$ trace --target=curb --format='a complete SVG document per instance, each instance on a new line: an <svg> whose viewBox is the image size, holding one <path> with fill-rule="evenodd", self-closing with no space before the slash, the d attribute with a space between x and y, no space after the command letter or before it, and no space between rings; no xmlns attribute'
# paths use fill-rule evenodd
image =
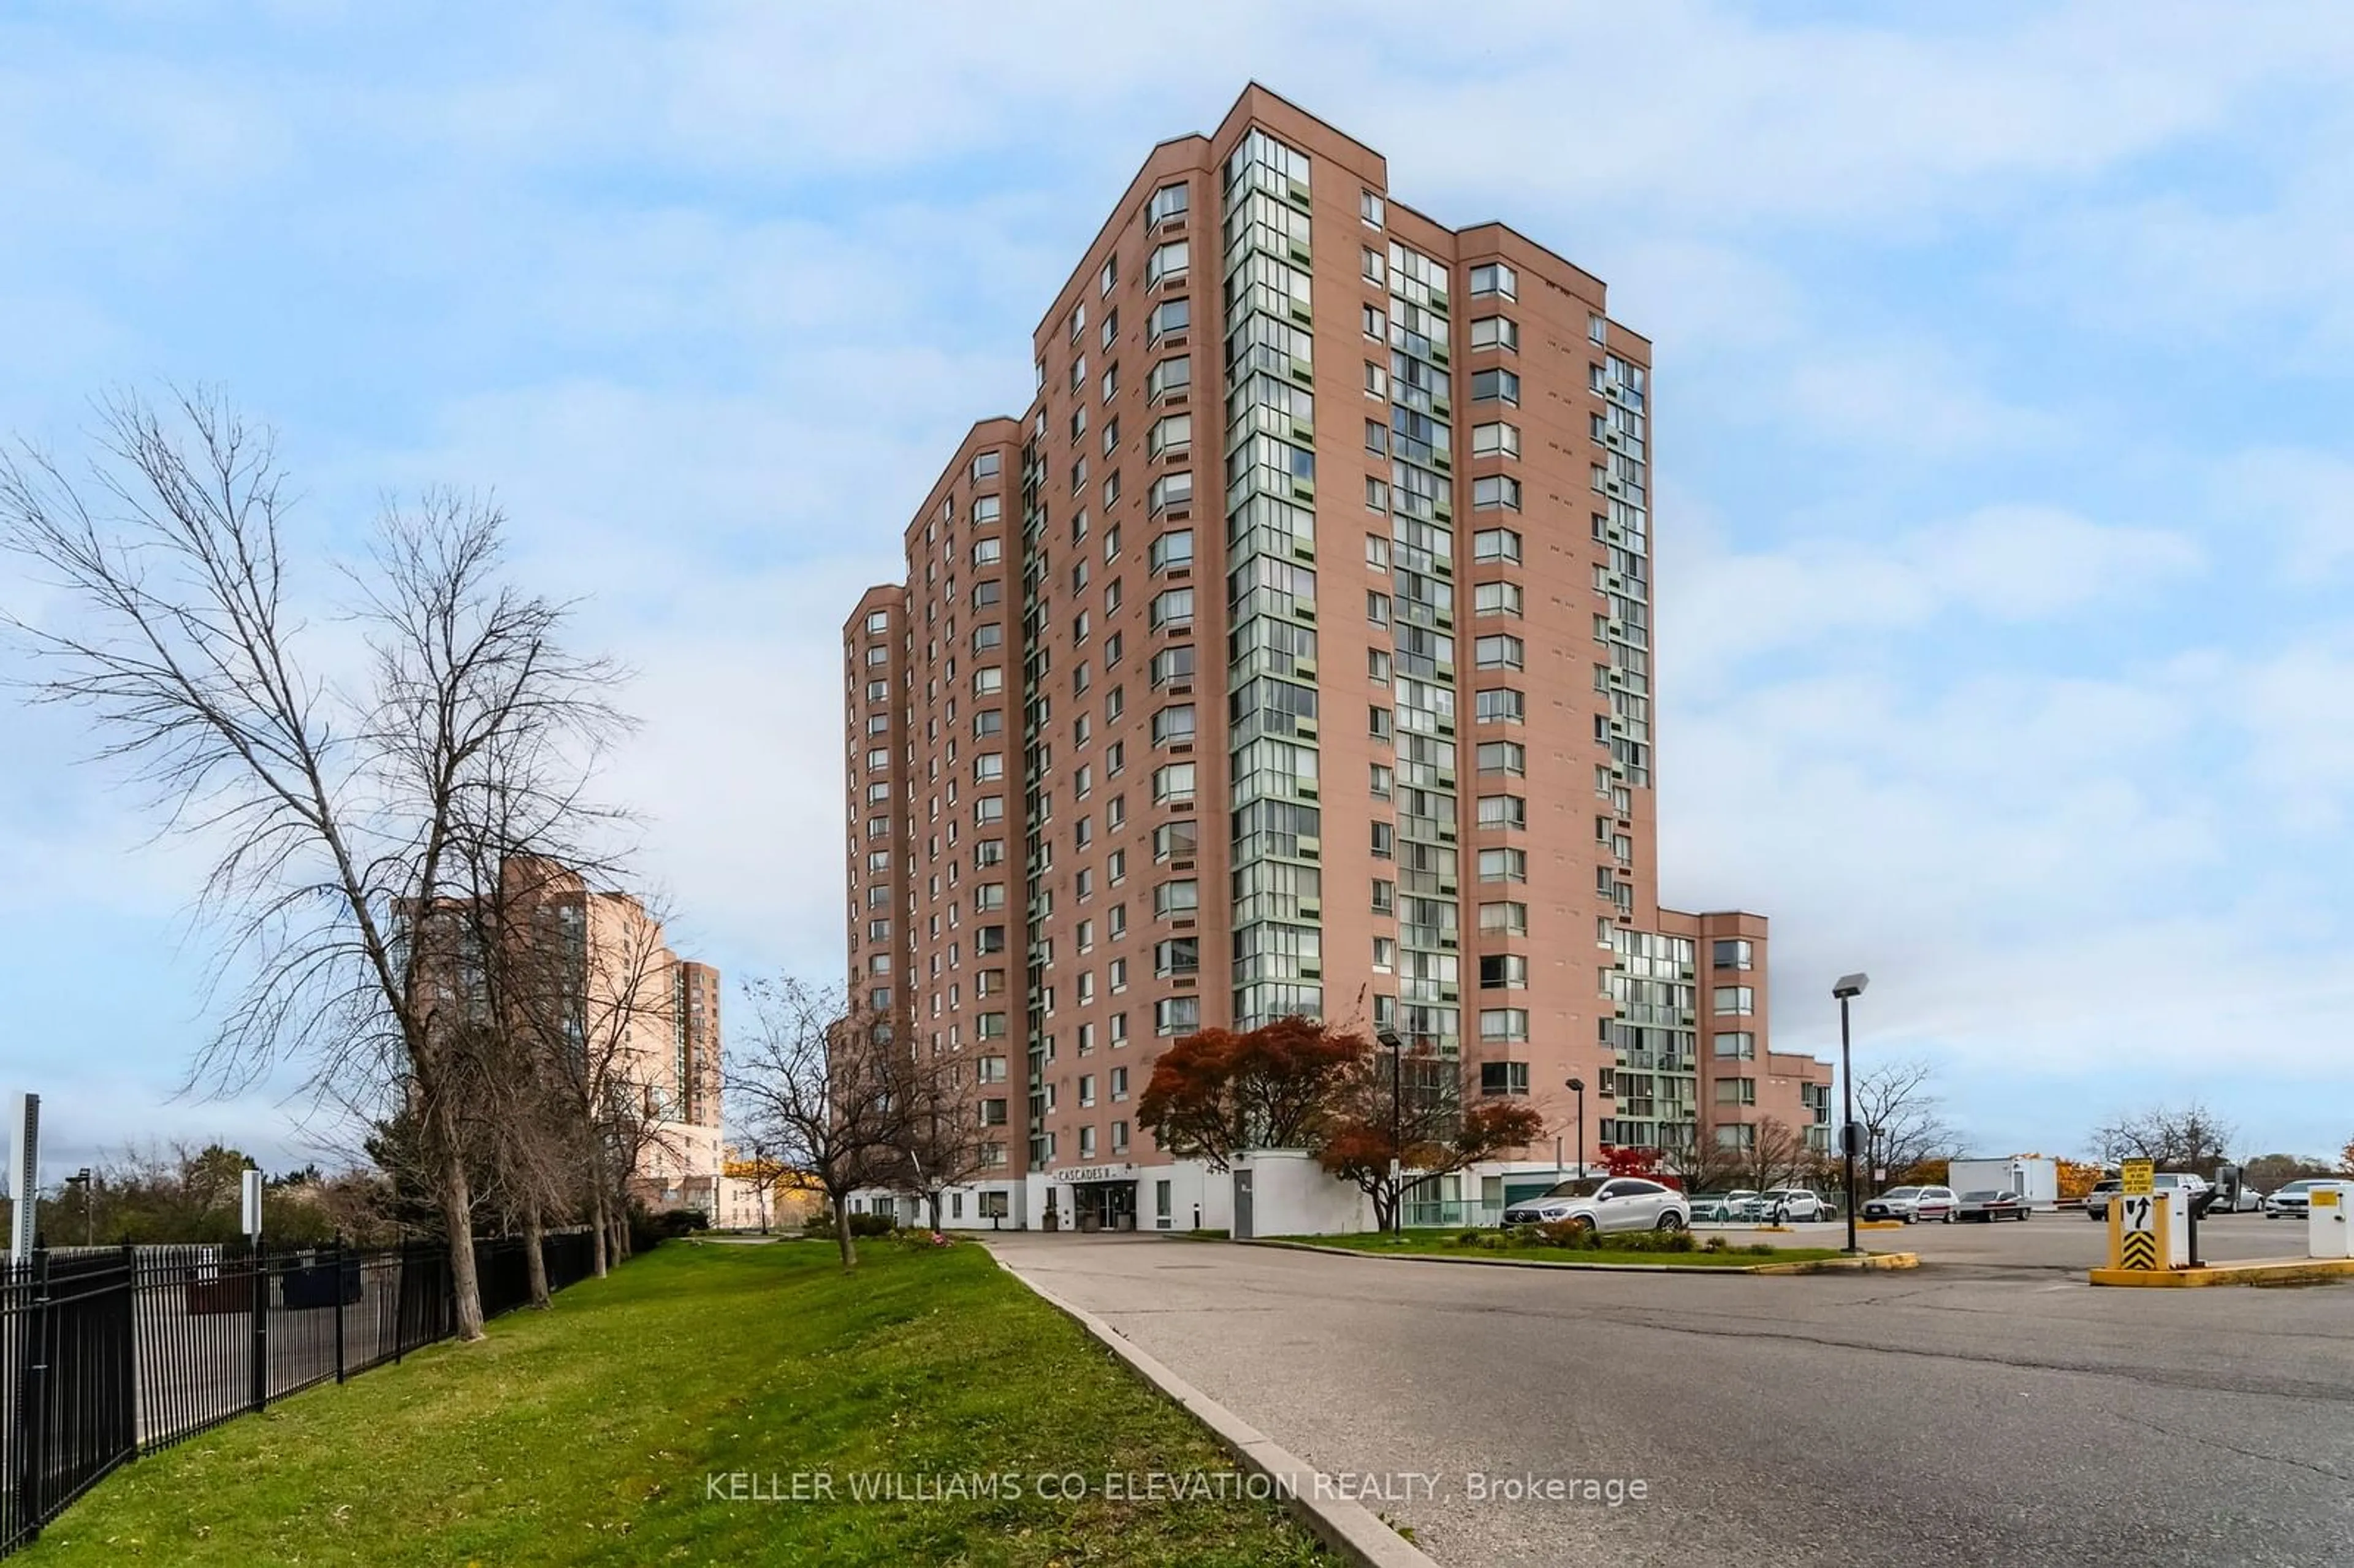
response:
<svg viewBox="0 0 2354 1568"><path fill-rule="evenodd" d="M2088 1271L2088 1282L2094 1286L2154 1288L2310 1283L2354 1277L2354 1259L2312 1259L2217 1265L2208 1266L2157 1271L2098 1267Z"/></svg>
<svg viewBox="0 0 2354 1568"><path fill-rule="evenodd" d="M1319 1540L1344 1559L1363 1568L1439 1568L1436 1562L1395 1531L1369 1509L1355 1500L1325 1495L1322 1474L1173 1372L1171 1369L1125 1338L1108 1323L1031 1280L990 1249L999 1266L1046 1303L1069 1317L1148 1383L1193 1414L1240 1464L1273 1481L1283 1502Z"/></svg>
<svg viewBox="0 0 2354 1568"><path fill-rule="evenodd" d="M1444 1264L1562 1271L1722 1276L1795 1275L1827 1272L1904 1269L1920 1266L1916 1253L1875 1254L1861 1258L1837 1258L1778 1264L1729 1265L1603 1264L1560 1262L1536 1259L1410 1253L1380 1253L1275 1239L1249 1239L1237 1245L1384 1261L1438 1262Z"/></svg>

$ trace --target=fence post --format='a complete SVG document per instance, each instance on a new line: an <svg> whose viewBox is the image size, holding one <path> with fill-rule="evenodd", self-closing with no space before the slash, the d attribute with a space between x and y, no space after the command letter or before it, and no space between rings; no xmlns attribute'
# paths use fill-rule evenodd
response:
<svg viewBox="0 0 2354 1568"><path fill-rule="evenodd" d="M26 1542L37 1539L44 1520L40 1482L45 1470L48 1425L48 1340L49 1297L49 1258L45 1248L31 1253L23 1308L27 1328L18 1402L20 1474L9 1480L18 1489L20 1527Z"/></svg>
<svg viewBox="0 0 2354 1568"><path fill-rule="evenodd" d="M346 1381L346 1335L345 1325L346 1301L345 1283L345 1244L339 1231L333 1243L334 1298L335 1317L334 1345L335 1376L339 1385Z"/></svg>
<svg viewBox="0 0 2354 1568"><path fill-rule="evenodd" d="M251 1250L252 1268L252 1370L250 1397L252 1409L258 1412L266 1408L268 1396L268 1280L264 1257L257 1236Z"/></svg>

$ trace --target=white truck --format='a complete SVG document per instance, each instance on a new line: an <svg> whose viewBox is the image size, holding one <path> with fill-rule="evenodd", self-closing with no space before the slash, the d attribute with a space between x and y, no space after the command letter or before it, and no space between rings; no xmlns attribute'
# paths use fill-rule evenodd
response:
<svg viewBox="0 0 2354 1568"><path fill-rule="evenodd" d="M2031 1210L2051 1211L2059 1199L2057 1160L2052 1157L2019 1156L2003 1159L1956 1159L1949 1162L1948 1184L1957 1194L1988 1190L2013 1192Z"/></svg>

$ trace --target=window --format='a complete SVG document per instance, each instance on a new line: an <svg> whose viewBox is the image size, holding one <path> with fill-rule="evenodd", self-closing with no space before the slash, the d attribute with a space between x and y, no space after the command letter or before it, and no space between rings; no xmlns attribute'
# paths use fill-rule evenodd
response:
<svg viewBox="0 0 2354 1568"><path fill-rule="evenodd" d="M1725 1149L1750 1149L1755 1147L1755 1128L1754 1124L1741 1123L1718 1126L1714 1130L1714 1140L1718 1147Z"/></svg>
<svg viewBox="0 0 2354 1568"><path fill-rule="evenodd" d="M1147 223L1156 224L1172 217L1182 217L1187 213L1189 205L1189 187L1184 182L1176 182L1158 188L1150 198L1147 212Z"/></svg>
<svg viewBox="0 0 2354 1568"><path fill-rule="evenodd" d="M1524 718L1525 697L1523 693L1508 687L1479 691L1475 697L1475 717L1479 723L1522 723Z"/></svg>
<svg viewBox="0 0 2354 1568"><path fill-rule="evenodd" d="M1157 918L1192 915L1198 907L1198 882L1189 879L1169 881L1159 885L1154 889L1154 906Z"/></svg>
<svg viewBox="0 0 2354 1568"><path fill-rule="evenodd" d="M1384 258L1381 252L1370 247L1362 248L1361 265L1362 275L1365 281L1377 284L1384 282L1385 277Z"/></svg>
<svg viewBox="0 0 2354 1568"><path fill-rule="evenodd" d="M1099 346L1108 352L1114 347L1119 334L1119 314L1116 308L1108 312L1100 328L1098 337Z"/></svg>
<svg viewBox="0 0 2354 1568"><path fill-rule="evenodd" d="M1521 535L1510 529L1487 529L1474 532L1472 538L1474 562L1499 562L1517 564L1522 560Z"/></svg>
<svg viewBox="0 0 2354 1568"><path fill-rule="evenodd" d="M1115 1103L1126 1101L1129 1097L1129 1068L1118 1067L1110 1070L1108 1075L1109 1099Z"/></svg>
<svg viewBox="0 0 2354 1568"><path fill-rule="evenodd" d="M1470 292L1473 297L1498 297L1508 299L1517 299L1517 276L1513 269L1498 261L1476 266L1469 270Z"/></svg>
<svg viewBox="0 0 2354 1568"><path fill-rule="evenodd" d="M1754 1105L1755 1101L1755 1079L1747 1077L1722 1078L1715 1081L1714 1102L1721 1105Z"/></svg>
<svg viewBox="0 0 2354 1568"><path fill-rule="evenodd" d="M1495 634L1476 638L1474 643L1476 667L1482 669L1519 669L1524 666L1524 647L1521 639L1511 635Z"/></svg>
<svg viewBox="0 0 2354 1568"><path fill-rule="evenodd" d="M1147 331L1148 347L1165 336L1187 330L1190 324L1190 300L1181 297L1161 302L1147 316Z"/></svg>
<svg viewBox="0 0 2354 1568"><path fill-rule="evenodd" d="M1391 683L1393 672L1393 656L1390 652L1378 649L1368 649L1367 655L1369 679L1375 684L1386 685Z"/></svg>
<svg viewBox="0 0 2354 1568"><path fill-rule="evenodd" d="M1377 972L1387 973L1394 971L1397 948L1396 940L1392 938L1376 936L1372 938L1372 967Z"/></svg>
<svg viewBox="0 0 2354 1568"><path fill-rule="evenodd" d="M1520 379L1515 373L1500 368L1476 370L1471 376L1471 394L1473 402L1500 402L1517 406L1520 400Z"/></svg>
<svg viewBox="0 0 2354 1568"><path fill-rule="evenodd" d="M1382 196L1369 190L1361 190L1361 218L1367 225L1377 229L1383 227L1384 219L1384 202Z"/></svg>
<svg viewBox="0 0 2354 1568"><path fill-rule="evenodd" d="M1150 627L1154 630L1191 627L1193 610L1193 591L1189 588L1169 589L1156 596L1152 601L1150 615Z"/></svg>
<svg viewBox="0 0 2354 1568"><path fill-rule="evenodd" d="M1524 1008L1481 1009L1479 1020L1481 1040L1488 1042L1525 1042L1528 1033L1528 1015ZM1513 1092L1525 1092L1525 1066L1522 1087Z"/></svg>
<svg viewBox="0 0 2354 1568"><path fill-rule="evenodd" d="M888 691L887 681L869 681L866 690L866 700L871 703L887 701Z"/></svg>
<svg viewBox="0 0 2354 1568"><path fill-rule="evenodd" d="M1374 762L1369 765L1370 772L1370 792L1373 799L1385 800L1392 799L1394 777L1393 767Z"/></svg>
<svg viewBox="0 0 2354 1568"><path fill-rule="evenodd" d="M1522 828L1526 824L1526 803L1523 798L1508 795L1480 796L1478 804L1478 824L1483 828Z"/></svg>
<svg viewBox="0 0 2354 1568"><path fill-rule="evenodd" d="M1391 540L1376 535L1367 535L1364 543L1366 566L1372 570L1386 573L1391 567Z"/></svg>
<svg viewBox="0 0 2354 1568"><path fill-rule="evenodd" d="M1517 426L1505 422L1493 421L1474 425L1471 433L1471 450L1474 457L1504 457L1516 458L1521 455L1521 432Z"/></svg>
<svg viewBox="0 0 2354 1568"><path fill-rule="evenodd" d="M1107 257L1099 270L1097 280L1098 298L1108 296L1117 281L1117 257Z"/></svg>
<svg viewBox="0 0 2354 1568"><path fill-rule="evenodd" d="M1389 708L1378 705L1369 705L1369 736L1374 739L1388 743L1393 737L1393 714Z"/></svg>
<svg viewBox="0 0 2354 1568"><path fill-rule="evenodd" d="M1477 584L1474 588L1474 613L1479 616L1498 615L1519 617L1522 614L1522 590L1520 585L1506 581Z"/></svg>
<svg viewBox="0 0 2354 1568"><path fill-rule="evenodd" d="M976 695L989 695L1002 692L1003 688L1003 672L1002 667L991 666L975 671L973 682L973 689Z"/></svg>
<svg viewBox="0 0 2354 1568"><path fill-rule="evenodd" d="M1153 776L1153 798L1156 804L1193 800L1195 786L1195 765L1190 762L1167 765L1156 769Z"/></svg>
<svg viewBox="0 0 2354 1568"><path fill-rule="evenodd" d="M868 647L865 653L865 662L870 667L885 665L888 661L888 649L885 645L878 644Z"/></svg>
<svg viewBox="0 0 2354 1568"><path fill-rule="evenodd" d="M1193 821L1161 823L1153 832L1154 859L1158 861L1174 858L1190 860L1196 852L1198 841L1198 826Z"/></svg>
<svg viewBox="0 0 2354 1568"><path fill-rule="evenodd" d="M1482 773L1522 775L1525 773L1525 751L1522 743L1508 741L1479 742L1476 753L1478 770Z"/></svg>
<svg viewBox="0 0 2354 1568"><path fill-rule="evenodd" d="M1002 514L1002 503L1000 498L994 495L987 495L975 498L972 507L972 521L975 525L993 524L1000 521Z"/></svg>
<svg viewBox="0 0 2354 1568"><path fill-rule="evenodd" d="M1484 955L1480 958L1479 982L1481 989L1525 989L1527 985L1527 958L1522 955L1505 954L1501 955Z"/></svg>
<svg viewBox="0 0 2354 1568"><path fill-rule="evenodd" d="M1190 449L1190 415L1177 414L1163 417L1153 425L1148 439L1148 455L1155 459L1185 451Z"/></svg>
<svg viewBox="0 0 2354 1568"><path fill-rule="evenodd" d="M1179 997L1161 1000L1155 1003L1155 1025L1157 1033L1164 1036L1192 1032L1199 1027L1200 1001L1198 997Z"/></svg>
<svg viewBox="0 0 2354 1568"><path fill-rule="evenodd" d="M1520 341L1518 323L1509 318L1499 316L1474 318L1471 323L1470 346L1474 349L1500 348L1509 351L1517 351Z"/></svg>
<svg viewBox="0 0 2354 1568"><path fill-rule="evenodd" d="M1155 975L1160 978L1197 973L1199 967L1199 940L1193 938L1167 939L1154 944Z"/></svg>
<svg viewBox="0 0 2354 1568"><path fill-rule="evenodd" d="M974 760L974 777L977 781L987 782L1000 779L1004 776L1003 757L1002 753L984 753L977 756Z"/></svg>
<svg viewBox="0 0 2354 1568"><path fill-rule="evenodd" d="M1525 850L1515 848L1485 848L1479 852L1479 876L1482 882L1527 882L1527 858Z"/></svg>
<svg viewBox="0 0 2354 1568"><path fill-rule="evenodd" d="M1385 916L1394 915L1395 907L1395 882L1384 879L1376 879L1371 884L1371 909L1373 914Z"/></svg>
<svg viewBox="0 0 2354 1568"><path fill-rule="evenodd" d="M1195 736L1195 709L1190 703L1161 708L1154 714L1151 725L1153 745L1190 744Z"/></svg>
<svg viewBox="0 0 2354 1568"><path fill-rule="evenodd" d="M1525 1095L1528 1091L1528 1062L1481 1062L1479 1065L1479 1094L1483 1095ZM1479 1033L1483 1041L1524 1041L1528 1036L1528 1016L1518 1008L1501 1008L1479 1014ZM1488 1033L1488 1021L1501 1012L1521 1016L1521 1033Z"/></svg>
<svg viewBox="0 0 2354 1568"><path fill-rule="evenodd" d="M1378 455L1387 455L1390 427L1382 421L1368 419L1364 425L1366 451Z"/></svg>
<svg viewBox="0 0 2354 1568"><path fill-rule="evenodd" d="M1386 323L1383 312L1374 305L1365 304L1361 307L1361 327L1364 336L1378 342L1386 337Z"/></svg>
<svg viewBox="0 0 2354 1568"><path fill-rule="evenodd" d="M1712 964L1714 969L1745 970L1752 969L1754 962L1754 946L1748 939L1716 939L1712 944Z"/></svg>
<svg viewBox="0 0 2354 1568"><path fill-rule="evenodd" d="M1151 683L1155 687L1190 680L1195 671L1195 651L1190 644L1163 649L1154 654L1150 666Z"/></svg>
<svg viewBox="0 0 2354 1568"><path fill-rule="evenodd" d="M886 610L877 609L868 613L864 623L866 631L870 634L882 634L888 630L888 614Z"/></svg>
<svg viewBox="0 0 2354 1568"><path fill-rule="evenodd" d="M1377 821L1371 824L1370 852L1373 858L1385 860L1394 858L1394 830L1393 824Z"/></svg>
<svg viewBox="0 0 2354 1568"><path fill-rule="evenodd" d="M1712 1036L1712 1054L1716 1058L1740 1060L1754 1059L1755 1052L1755 1034L1747 1032L1723 1032Z"/></svg>
<svg viewBox="0 0 2354 1568"><path fill-rule="evenodd" d="M1517 511L1521 509L1522 487L1519 479L1505 475L1490 475L1475 478L1472 483L1472 503L1474 510L1505 509Z"/></svg>
<svg viewBox="0 0 2354 1568"><path fill-rule="evenodd" d="M1390 623L1390 597L1377 591L1368 590L1366 597L1366 615L1369 623L1377 626L1384 626Z"/></svg>
<svg viewBox="0 0 2354 1568"><path fill-rule="evenodd" d="M1596 344L1603 344L1606 343L1607 334L1607 325L1606 318L1599 314L1589 313L1589 340Z"/></svg>
<svg viewBox="0 0 2354 1568"><path fill-rule="evenodd" d="M971 549L971 557L974 567L983 567L997 564L1002 557L1002 541L995 537L976 541Z"/></svg>
<svg viewBox="0 0 2354 1568"><path fill-rule="evenodd" d="M1171 507L1189 503L1193 493L1193 477L1190 471L1179 471L1163 475L1153 481L1149 492L1150 508L1155 514ZM1190 534L1185 538L1190 561ZM1159 569L1161 563L1156 555L1155 570Z"/></svg>
<svg viewBox="0 0 2354 1568"><path fill-rule="evenodd" d="M1479 928L1483 933L1495 934L1525 935L1528 931L1527 906L1524 902L1505 902L1484 903L1479 906Z"/></svg>
<svg viewBox="0 0 2354 1568"><path fill-rule="evenodd" d="M1186 272L1189 263L1189 246L1185 240L1175 240L1157 246L1148 256L1145 276L1147 288L1156 287L1164 281L1182 278Z"/></svg>
<svg viewBox="0 0 2354 1568"><path fill-rule="evenodd" d="M1148 397L1156 402L1164 397L1185 392L1190 385L1190 355L1180 355L1156 363L1148 377Z"/></svg>
<svg viewBox="0 0 2354 1568"><path fill-rule="evenodd" d="M1754 989L1746 986L1713 988L1712 1007L1716 1016L1748 1016L1754 1013Z"/></svg>
<svg viewBox="0 0 2354 1568"><path fill-rule="evenodd" d="M1078 1157L1083 1160L1092 1158L1096 1155L1096 1129L1092 1125L1082 1127L1079 1131Z"/></svg>

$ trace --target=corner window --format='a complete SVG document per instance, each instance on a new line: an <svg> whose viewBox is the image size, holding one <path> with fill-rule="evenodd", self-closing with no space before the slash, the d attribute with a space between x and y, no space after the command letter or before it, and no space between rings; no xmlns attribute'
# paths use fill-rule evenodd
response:
<svg viewBox="0 0 2354 1568"><path fill-rule="evenodd" d="M1517 275L1512 268L1500 261L1474 266L1469 273L1470 292L1473 297L1517 298Z"/></svg>

